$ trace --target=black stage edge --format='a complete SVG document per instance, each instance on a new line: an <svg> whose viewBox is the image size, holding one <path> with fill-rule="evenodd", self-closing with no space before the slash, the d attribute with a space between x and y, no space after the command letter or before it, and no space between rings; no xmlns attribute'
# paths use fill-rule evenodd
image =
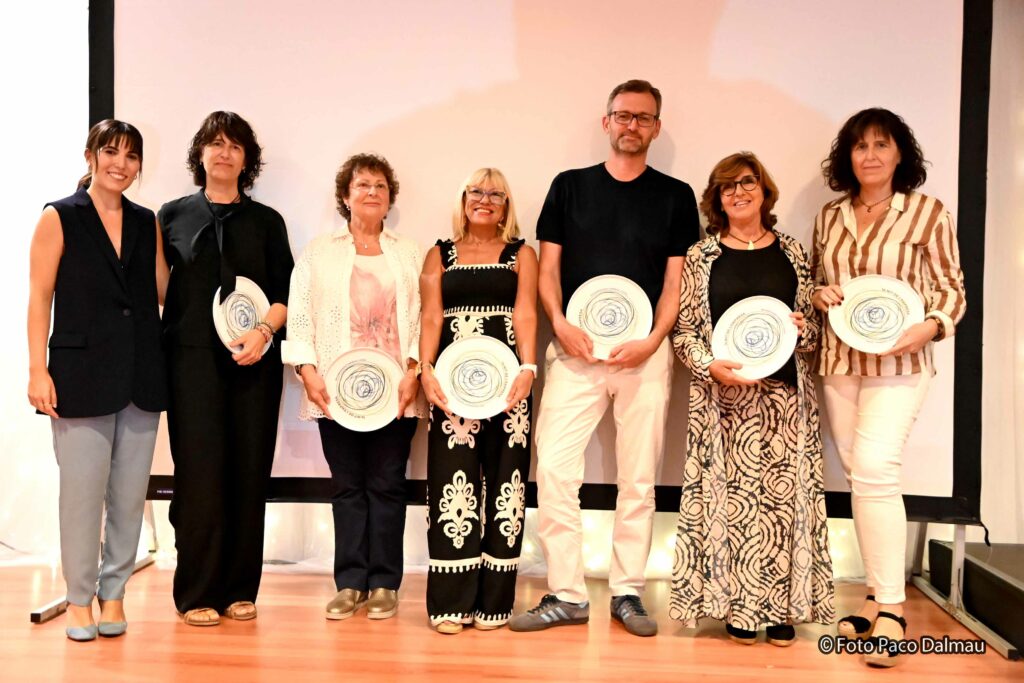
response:
<svg viewBox="0 0 1024 683"><path fill-rule="evenodd" d="M271 479L267 502L284 503L331 503L331 480L327 478L276 477ZM583 484L580 493L581 507L585 509L614 510L618 487L613 484ZM657 512L678 512L680 492L679 486L656 486L655 496ZM170 500L173 493L173 475L155 475L150 477L147 500ZM427 505L426 480L406 480L406 505ZM536 508L536 483L528 482L526 488L526 506Z"/></svg>
<svg viewBox="0 0 1024 683"><path fill-rule="evenodd" d="M1024 613L1024 544L993 544L990 548L982 543L967 543L963 575L963 607L969 614L1017 648L1006 655L1008 659L1019 660L1024 649L1024 621L1019 616ZM929 582L942 596L949 597L953 543L931 540L928 551L930 571Z"/></svg>
<svg viewBox="0 0 1024 683"><path fill-rule="evenodd" d="M114 118L114 0L90 0L89 5L88 33L89 69L89 126L107 118Z"/></svg>
<svg viewBox="0 0 1024 683"><path fill-rule="evenodd" d="M951 497L903 496L909 521L980 525L982 404L982 345L985 224L986 212L988 123L993 9L992 0L964 0L961 78L957 229L968 304L966 315L956 330L954 381L953 489ZM90 2L90 121L114 116L114 0ZM329 478L273 478L268 499L275 502L330 502ZM583 484L580 494L582 508L613 510L616 492L615 484ZM826 504L829 518L850 518L852 514L849 493L826 492ZM658 512L677 512L680 486L657 486L655 495ZM149 499L169 499L173 488L171 476L151 476ZM421 480L407 481L407 497L410 504L425 504L425 483ZM527 487L527 506L536 506L536 487L532 482Z"/></svg>

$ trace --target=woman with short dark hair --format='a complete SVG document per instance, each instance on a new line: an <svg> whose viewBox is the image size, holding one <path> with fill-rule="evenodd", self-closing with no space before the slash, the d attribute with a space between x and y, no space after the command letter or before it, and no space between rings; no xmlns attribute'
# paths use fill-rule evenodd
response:
<svg viewBox="0 0 1024 683"><path fill-rule="evenodd" d="M187 625L216 626L220 614L238 620L256 618L255 604L262 570L265 503L274 453L283 377L279 350L274 343L286 321L289 279L293 264L285 223L279 213L247 196L262 167L261 149L249 123L235 113L219 111L208 115L191 142L187 163L200 192L164 204L158 215L171 272L163 323L169 358L171 398L168 423L175 482L169 517L175 529L178 559L174 583L174 602ZM211 308L217 288L222 303L235 288L237 277L246 277L260 287L272 306L263 320L231 342L235 351L228 351L215 330Z"/></svg>
<svg viewBox="0 0 1024 683"><path fill-rule="evenodd" d="M753 153L741 152L722 159L712 171L700 205L708 220L708 237L689 249L682 276L680 313L672 338L677 355L691 372L688 433L670 608L671 617L688 622L707 616L725 621L730 639L747 646L756 642L758 631L764 626L769 643L782 647L795 643L795 623L833 621L832 566L828 548L818 408L811 365L820 327L809 301L813 283L805 250L798 241L776 230L773 208L780 193L767 170ZM737 374L742 364L712 355L712 330L732 305L751 296L770 296L786 304L800 335L795 351L779 370L759 381Z"/></svg>
<svg viewBox="0 0 1024 683"><path fill-rule="evenodd" d="M110 119L97 123L89 132L84 156L90 168L74 195L46 205L32 240L28 324L30 370L28 401L42 414L50 415L55 453L60 472L60 519L61 566L67 585L67 637L78 642L124 634L128 626L123 609L125 587L134 567L160 411L166 408L167 394L158 305L167 283L167 270L153 213L122 196L142 171L143 137L133 125ZM98 626L93 619L92 602L98 596L101 612ZM53 310L53 332L50 336L51 305Z"/></svg>
<svg viewBox="0 0 1024 683"><path fill-rule="evenodd" d="M916 191L927 177L923 155L911 129L898 114L874 107L856 113L845 122L822 165L829 187L844 196L826 204L816 218L813 255L815 283L814 306L823 313L843 302L843 287L853 278L865 275L884 275L905 281L916 291L924 304L926 319L907 328L890 349L878 355L855 350L837 337L830 323L824 327L818 364L833 437L851 490L852 511L867 578L867 600L857 614L839 620L839 634L848 637L886 637L892 643L905 637L906 622L903 618L906 521L900 478L902 452L935 371L932 355L933 343L951 336L966 307L953 218L939 200ZM893 653L877 651L864 657L872 665L892 666L898 661Z"/></svg>

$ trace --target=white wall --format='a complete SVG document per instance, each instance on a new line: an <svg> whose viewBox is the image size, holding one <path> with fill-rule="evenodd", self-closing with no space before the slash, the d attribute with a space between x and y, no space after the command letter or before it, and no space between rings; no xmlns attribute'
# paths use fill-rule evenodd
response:
<svg viewBox="0 0 1024 683"><path fill-rule="evenodd" d="M5 7L0 25L0 61L6 101L0 109L0 130L4 131L5 149L2 175L5 244L0 254L0 281L8 302L4 333L0 339L0 459L0 544L55 557L57 544L56 467L48 417L35 416L26 399L28 356L26 341L25 314L28 295L28 254L31 235L45 203L71 194L86 169L83 154L88 127L87 2L60 0L45 3L16 3ZM0 546L0 558L6 549Z"/></svg>

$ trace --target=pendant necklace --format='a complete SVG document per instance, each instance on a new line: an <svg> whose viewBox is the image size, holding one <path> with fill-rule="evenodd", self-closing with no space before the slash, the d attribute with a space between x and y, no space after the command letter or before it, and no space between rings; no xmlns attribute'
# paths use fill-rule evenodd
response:
<svg viewBox="0 0 1024 683"><path fill-rule="evenodd" d="M860 204L866 208L867 213L871 213L873 208L886 201L890 199L894 196L894 193L889 193L891 194L878 201L870 204L866 203L862 198L858 196L857 200Z"/></svg>

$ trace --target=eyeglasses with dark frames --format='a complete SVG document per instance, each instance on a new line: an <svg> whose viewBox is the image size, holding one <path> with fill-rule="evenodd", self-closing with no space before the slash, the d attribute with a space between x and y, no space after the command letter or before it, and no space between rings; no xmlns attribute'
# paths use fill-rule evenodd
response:
<svg viewBox="0 0 1024 683"><path fill-rule="evenodd" d="M720 189L721 196L731 196L735 194L737 187L740 187L749 192L757 188L759 184L759 176L748 174L734 181L727 181L721 184Z"/></svg>
<svg viewBox="0 0 1024 683"><path fill-rule="evenodd" d="M637 122L640 127L652 127L659 117L655 115L647 113L634 113L626 111L611 111L608 116L618 125L629 126L634 118Z"/></svg>

